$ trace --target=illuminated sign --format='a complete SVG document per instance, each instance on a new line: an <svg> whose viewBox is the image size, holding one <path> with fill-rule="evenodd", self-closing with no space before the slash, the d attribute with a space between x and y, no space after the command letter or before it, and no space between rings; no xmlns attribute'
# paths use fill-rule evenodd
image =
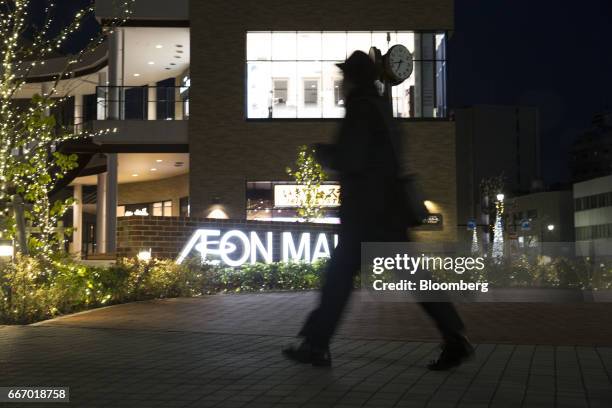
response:
<svg viewBox="0 0 612 408"><path fill-rule="evenodd" d="M303 185L291 184L276 184L274 187L274 207L299 207L305 200L307 191L307 187ZM338 207L340 204L340 185L324 184L319 187L317 193L316 205L323 207Z"/></svg>
<svg viewBox="0 0 612 408"><path fill-rule="evenodd" d="M311 263L319 259L330 257L332 249L337 246L338 238L336 234L301 232L302 233L284 232L279 233L233 230L223 232L218 229L197 229L180 253L176 261L179 265L194 251L200 254L202 262L206 261L217 264L224 264L228 266L235 267L248 263L264 262L269 263L279 260L284 262L297 261Z"/></svg>

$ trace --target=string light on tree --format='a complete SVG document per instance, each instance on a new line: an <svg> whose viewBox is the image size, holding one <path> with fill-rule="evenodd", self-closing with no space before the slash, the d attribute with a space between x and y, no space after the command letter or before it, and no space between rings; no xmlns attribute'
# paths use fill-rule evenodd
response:
<svg viewBox="0 0 612 408"><path fill-rule="evenodd" d="M496 197L496 216L494 225L492 255L493 259L499 262L503 256L504 249L503 226L504 198L504 194L500 193Z"/></svg>
<svg viewBox="0 0 612 408"><path fill-rule="evenodd" d="M113 132L110 130L74 134L72 127L68 128L58 125L50 112L68 101L71 91L79 84L72 79L75 66L104 42L106 33L101 32L76 54L67 56L66 62L45 90L32 98L27 109L17 106L16 96L26 83L34 68L45 65L45 59L51 57L51 53L60 52L65 44L81 27L83 20L94 14L93 2L75 13L69 23L57 31L53 18L57 6L55 2L48 2L44 9L44 22L38 28L29 20L29 11L39 3L29 0L14 0L10 2L0 0L0 56L2 66L0 80L0 235L14 239L16 230L15 208L11 208L14 197L18 196L25 204L23 214L35 233L30 236L27 244L35 255L50 264L51 255L65 244L65 237L57 235L59 221L72 203L71 199L52 202L49 196L53 188L69 171L77 166L77 156L62 154L55 148L65 141ZM109 24L111 29L126 22L132 12L134 0L126 0L119 5L123 17ZM25 41L23 35L26 31L31 33L31 38ZM58 85L63 80L61 91Z"/></svg>

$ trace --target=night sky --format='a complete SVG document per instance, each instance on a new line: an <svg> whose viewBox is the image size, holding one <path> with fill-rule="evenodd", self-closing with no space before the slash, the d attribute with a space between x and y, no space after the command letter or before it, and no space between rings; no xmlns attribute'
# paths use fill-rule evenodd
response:
<svg viewBox="0 0 612 408"><path fill-rule="evenodd" d="M568 152L572 142L581 131L589 127L593 115L612 108L612 0L561 1L557 0L455 0L455 31L450 41L449 64L449 91L451 108L479 104L537 106L540 112L540 127L542 139L542 164L545 181L549 184L569 181ZM69 49L76 50L100 28L91 16L78 37L69 43ZM79 7L88 4L91 0L59 1L61 9L59 18L67 22ZM45 0L35 0L39 5Z"/></svg>
<svg viewBox="0 0 612 408"><path fill-rule="evenodd" d="M476 104L510 104L535 106L539 108L542 143L542 168L545 181L550 184L569 180L568 150L576 136L590 125L593 115L612 108L612 0L559 1L555 0L455 0L456 17L455 24L456 30L450 42L449 79L451 106L466 106Z"/></svg>

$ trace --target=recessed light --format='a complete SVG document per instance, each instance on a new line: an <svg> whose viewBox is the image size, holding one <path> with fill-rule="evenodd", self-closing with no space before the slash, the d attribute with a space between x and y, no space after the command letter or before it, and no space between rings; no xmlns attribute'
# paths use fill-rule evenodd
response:
<svg viewBox="0 0 612 408"><path fill-rule="evenodd" d="M133 176L131 177L137 177L140 175L136 173L135 173L131 175Z"/></svg>
<svg viewBox="0 0 612 408"><path fill-rule="evenodd" d="M156 162L159 163L163 162L163 160L161 159L157 159Z"/></svg>
<svg viewBox="0 0 612 408"><path fill-rule="evenodd" d="M175 66L176 66L176 63L170 63L170 65Z"/></svg>
<svg viewBox="0 0 612 408"><path fill-rule="evenodd" d="M166 67L165 70L171 70L171 68L170 67Z"/></svg>
<svg viewBox="0 0 612 408"><path fill-rule="evenodd" d="M134 73L133 75L134 77L138 77L141 75L138 73Z"/></svg>
<svg viewBox="0 0 612 408"><path fill-rule="evenodd" d="M159 44L158 44L154 47L158 49L164 48L163 47L163 45Z"/></svg>
<svg viewBox="0 0 612 408"><path fill-rule="evenodd" d="M176 44L176 47L181 48L184 46L181 44Z"/></svg>
<svg viewBox="0 0 612 408"><path fill-rule="evenodd" d="M175 55L174 58L179 59L182 57L179 55Z"/></svg>
<svg viewBox="0 0 612 408"><path fill-rule="evenodd" d="M185 51L180 50L176 50L176 53L181 54Z"/></svg>
<svg viewBox="0 0 612 408"><path fill-rule="evenodd" d="M151 168L150 171L155 172L153 171L157 171L157 168Z"/></svg>
<svg viewBox="0 0 612 408"><path fill-rule="evenodd" d="M150 61L149 60L148 65L153 65L156 63L154 61Z"/></svg>

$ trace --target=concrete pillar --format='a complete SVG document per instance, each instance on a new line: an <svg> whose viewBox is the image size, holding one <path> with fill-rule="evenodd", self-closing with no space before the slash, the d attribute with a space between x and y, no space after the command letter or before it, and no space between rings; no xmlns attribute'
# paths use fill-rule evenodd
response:
<svg viewBox="0 0 612 408"><path fill-rule="evenodd" d="M96 222L96 254L106 253L106 227L107 223L106 221L107 215L106 206L107 198L106 200L107 192L106 186L107 182L107 173L100 173L97 177Z"/></svg>
<svg viewBox="0 0 612 408"><path fill-rule="evenodd" d="M157 83L149 83L148 86L148 109L147 107L148 114L148 120L157 120Z"/></svg>
<svg viewBox="0 0 612 408"><path fill-rule="evenodd" d="M83 125L84 119L83 110L84 98L82 94L80 95L75 95L74 98L74 134L79 134L83 129Z"/></svg>
<svg viewBox="0 0 612 408"><path fill-rule="evenodd" d="M183 118L183 107L182 98L180 92L180 87L182 83L181 79L183 78L180 76L175 78L175 84L174 107L175 115L174 119L177 120L182 120Z"/></svg>
<svg viewBox="0 0 612 408"><path fill-rule="evenodd" d="M103 120L107 119L108 115L108 102L107 104L108 87L107 89L108 83L107 74L104 70L98 73L97 103L97 120Z"/></svg>
<svg viewBox="0 0 612 408"><path fill-rule="evenodd" d="M109 92L109 119L119 120L124 118L123 94L124 78L124 32L122 28L114 28L113 32L110 36L109 41L108 78L110 87Z"/></svg>
<svg viewBox="0 0 612 408"><path fill-rule="evenodd" d="M83 200L82 185L74 185L73 197L75 201L73 205L73 217L72 248L71 252L79 258L81 257L82 249L83 224L82 221Z"/></svg>
<svg viewBox="0 0 612 408"><path fill-rule="evenodd" d="M105 230L106 236L106 240L105 253L112 254L116 253L117 218L118 192L118 154L116 153L107 154L106 192L106 203L105 207L106 211L106 226Z"/></svg>

